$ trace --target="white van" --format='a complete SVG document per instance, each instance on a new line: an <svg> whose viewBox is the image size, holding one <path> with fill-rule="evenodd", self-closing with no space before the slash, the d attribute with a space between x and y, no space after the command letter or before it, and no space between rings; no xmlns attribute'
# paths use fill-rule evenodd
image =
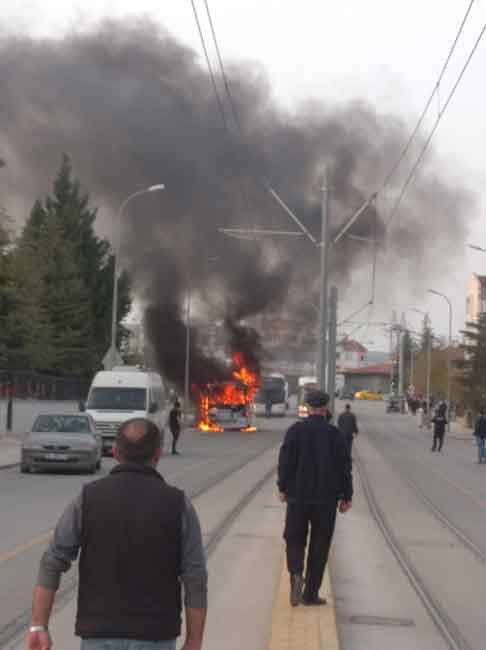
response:
<svg viewBox="0 0 486 650"><path fill-rule="evenodd" d="M97 431L101 434L103 441L103 454L110 454L120 425L127 420L137 417L147 418L152 421L163 431L167 418L167 402L161 377L158 373L144 371L135 367L125 366L116 367L111 371L101 371L96 374L92 382L86 403L80 405L81 410L85 410L94 420Z"/></svg>

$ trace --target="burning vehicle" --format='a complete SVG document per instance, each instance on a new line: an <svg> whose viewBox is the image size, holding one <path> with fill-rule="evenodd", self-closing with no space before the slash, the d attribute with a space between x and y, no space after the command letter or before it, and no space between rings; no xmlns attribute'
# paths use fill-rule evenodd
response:
<svg viewBox="0 0 486 650"><path fill-rule="evenodd" d="M205 386L196 388L198 403L198 428L203 431L212 431L239 430L245 432L252 432L257 430L253 423L253 404L260 382L259 371L250 368L246 363L243 354L237 352L233 357L233 367L231 380L220 382L210 383Z"/></svg>

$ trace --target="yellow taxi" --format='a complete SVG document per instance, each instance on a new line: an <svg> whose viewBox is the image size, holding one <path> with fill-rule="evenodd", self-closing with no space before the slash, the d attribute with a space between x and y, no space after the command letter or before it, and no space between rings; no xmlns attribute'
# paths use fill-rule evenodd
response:
<svg viewBox="0 0 486 650"><path fill-rule="evenodd" d="M383 399L383 395L384 394L375 392L364 390L362 391L358 391L355 395L355 399L362 400L376 401L381 400Z"/></svg>

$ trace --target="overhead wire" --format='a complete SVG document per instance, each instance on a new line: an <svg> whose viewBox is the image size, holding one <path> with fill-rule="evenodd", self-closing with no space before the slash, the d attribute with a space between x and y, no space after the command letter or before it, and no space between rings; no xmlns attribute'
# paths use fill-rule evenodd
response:
<svg viewBox="0 0 486 650"><path fill-rule="evenodd" d="M386 228L388 229L400 206L404 196L418 168L421 163L428 148L435 134L444 114L453 98L458 87L461 82L468 67L483 37L486 30L486 22L482 28L465 62L457 79L448 95L444 105L437 117L433 127L421 149L420 153L410 171L394 204L386 224Z"/></svg>
<svg viewBox="0 0 486 650"><path fill-rule="evenodd" d="M384 179L380 192L388 185L403 160L406 156L422 124L434 98L438 93L440 86L456 47L462 34L464 27L474 4L475 0L470 0L469 4L443 65L439 75L431 93L417 122L399 156ZM439 100L439 113L440 111L440 98Z"/></svg>

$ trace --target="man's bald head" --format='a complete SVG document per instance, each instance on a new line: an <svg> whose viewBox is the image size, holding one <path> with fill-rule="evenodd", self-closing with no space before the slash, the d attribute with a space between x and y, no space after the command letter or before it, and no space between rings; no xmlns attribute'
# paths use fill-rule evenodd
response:
<svg viewBox="0 0 486 650"><path fill-rule="evenodd" d="M129 462L147 464L157 464L160 454L162 443L162 439L161 434L158 428L152 421L142 418L134 418L122 424L119 428L116 443L116 457L121 462Z"/></svg>

